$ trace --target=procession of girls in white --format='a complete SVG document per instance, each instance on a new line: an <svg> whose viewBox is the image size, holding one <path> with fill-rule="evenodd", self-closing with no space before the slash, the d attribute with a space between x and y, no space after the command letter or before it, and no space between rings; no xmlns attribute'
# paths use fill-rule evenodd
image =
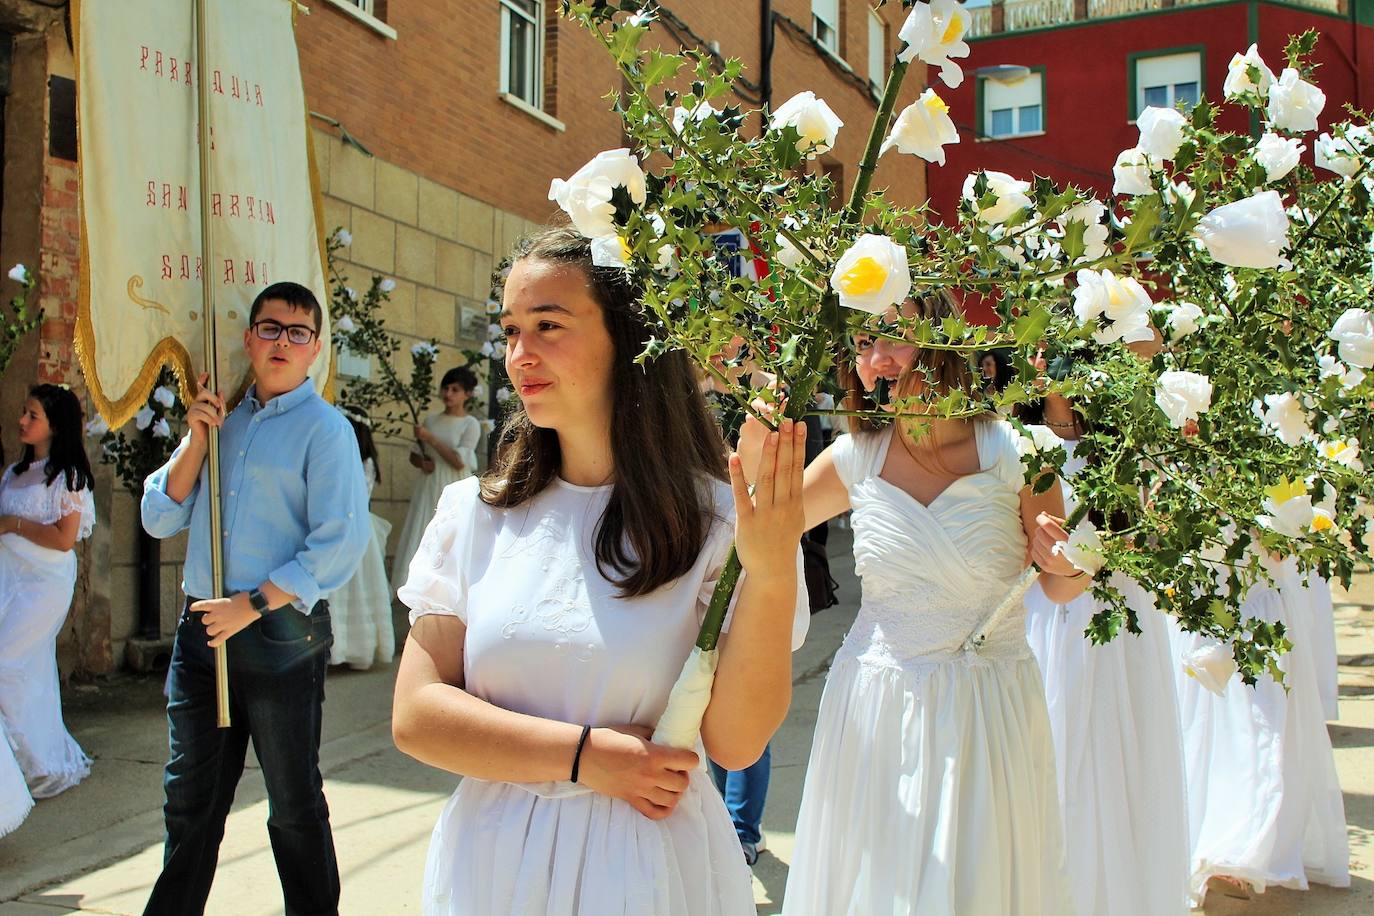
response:
<svg viewBox="0 0 1374 916"><path fill-rule="evenodd" d="M786 915L1184 914L1220 883L1234 893L1350 883L1342 799L1325 722L1337 716L1331 600L1327 583L1279 563L1243 613L1286 624L1292 639L1284 684L1209 685L1185 676L1180 661L1198 646L1126 576L1104 572L1138 609L1142 632L1099 647L1083 635L1098 606L1089 577L1063 557L1065 489L1025 486L1014 429L1001 418L859 420L808 464L803 423L746 421L736 443L726 443L685 353L636 362L651 336L630 274L594 265L588 240L568 228L549 228L517 243L501 304L506 369L517 399L486 472L477 474L480 425L466 410L478 378L464 367L442 377L443 410L414 429L418 481L390 572L383 566L390 525L366 510L380 464L366 417L329 409L305 374L320 346L321 306L303 286L274 284L257 299L243 341L257 381L237 407L203 387L188 412L188 436L147 484L142 523L158 538L190 529L182 612L170 676L165 860L146 913L202 913L250 732L272 800L268 827L288 913L337 913L341 887L318 759L325 665L391 664L393 594L410 610L410 628L395 672L394 743L418 762L463 777L437 820L420 893L425 914L739 916L756 912L749 864L705 762L741 770L760 758L791 703L792 653L805 641L810 617L798 545L804 531L848 512L862 594L857 617L831 663L816 722L782 910ZM0 835L17 829L37 800L77 786L92 764L63 725L54 644L73 597L77 543L96 523L79 400L63 387L36 385L17 424L23 450L0 484ZM857 413L878 413L884 386L908 396L982 389L966 355L858 334L837 383ZM650 740L734 544L743 569L720 644L719 670L695 751ZM226 598L209 599L206 440L219 427L226 470L242 483L225 495ZM210 650L232 639L234 727L214 729ZM1037 586L972 649L968 638L1031 562L1042 572ZM1070 446L1086 431L1070 402L1045 398L1043 421ZM906 300L903 314L938 321L960 308L948 293L929 291Z"/></svg>

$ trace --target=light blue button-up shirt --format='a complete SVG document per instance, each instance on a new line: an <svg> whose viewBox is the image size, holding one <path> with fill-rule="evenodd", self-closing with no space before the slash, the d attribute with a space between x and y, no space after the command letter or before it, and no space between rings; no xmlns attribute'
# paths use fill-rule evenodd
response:
<svg viewBox="0 0 1374 916"><path fill-rule="evenodd" d="M319 599L344 585L352 576L372 535L367 492L356 437L345 418L316 394L309 379L300 386L263 404L257 402L255 386L226 418L220 433L222 519L224 543L225 595L248 590L269 581L297 598L292 604L307 615ZM213 595L208 501L197 498L208 485L208 461L186 501L177 504L167 493L169 467L187 445L189 436L179 446L170 461L147 478L141 508L143 526L152 537L167 538L189 527L191 531L184 568L183 590L190 596L204 598Z"/></svg>

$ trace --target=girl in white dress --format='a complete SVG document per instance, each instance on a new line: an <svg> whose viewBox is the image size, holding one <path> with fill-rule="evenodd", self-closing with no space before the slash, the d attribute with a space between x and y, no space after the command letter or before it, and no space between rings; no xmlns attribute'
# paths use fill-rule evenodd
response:
<svg viewBox="0 0 1374 916"><path fill-rule="evenodd" d="M384 560L385 545L391 529L390 522L371 513L373 537L354 575L345 586L329 596L331 618L333 622L333 641L330 651L330 664L345 664L356 670L366 670L374 663L389 664L394 656L395 640L392 618L392 604ZM377 451L367 419L344 410L357 439L369 496L380 481Z"/></svg>
<svg viewBox="0 0 1374 916"><path fill-rule="evenodd" d="M1027 638L1042 672L1054 741L1069 874L1079 914L1090 916L1180 916L1189 910L1188 824L1180 727L1167 622L1144 590L1126 576L1114 573L1111 583L1133 604L1141 634L1123 633L1106 645L1094 645L1084 633L1102 604L1086 593L1065 604L1050 601L1038 583L1025 595ZM1063 470L1070 477L1084 465L1074 451L1082 424L1065 399L1049 394L1044 401L1044 422L1063 438L1070 457ZM1064 487L1066 506L1072 510L1072 489Z"/></svg>
<svg viewBox="0 0 1374 916"><path fill-rule="evenodd" d="M398 541L392 567L391 584L393 594L406 581L411 560L434 513L440 496L448 485L473 475L477 468L476 448L481 436L481 421L467 413L467 404L478 384L475 374L467 366L447 370L441 381L440 394L445 409L429 417L414 429L418 447L410 452L410 463L422 472L415 485Z"/></svg>
<svg viewBox="0 0 1374 916"><path fill-rule="evenodd" d="M75 785L90 772L90 760L67 731L62 720L55 643L70 606L76 578L75 543L90 534L95 520L91 487L93 479L83 447L81 407L73 393L60 387L46 384L32 388L18 425L24 449L22 460L6 469L0 481L0 719L33 798L49 798Z"/></svg>
<svg viewBox="0 0 1374 916"><path fill-rule="evenodd" d="M980 649L970 642L1016 582L1030 557L1040 566L1045 590L1056 601L1073 600L1089 582L1051 548L1068 537L1058 523L1064 507L1058 486L1034 496L1024 480L1013 429L1001 419L933 420L921 441L912 441L910 419L879 427L857 424L806 469L804 492L808 527L851 509L856 568L864 583L861 609L830 669L818 715L783 908L788 916L907 914L911 916L1037 916L1074 910L1065 870L1051 735L1039 670L1027 646L1021 605L990 630ZM870 374L896 380L899 394L974 388L966 356L879 340L865 358ZM958 309L946 295L930 294L908 301L908 311L938 321ZM851 405L868 409L874 406L851 385Z"/></svg>
<svg viewBox="0 0 1374 916"><path fill-rule="evenodd" d="M682 352L634 364L650 337L626 271L592 266L589 242L569 229L550 229L517 244L503 299L506 367L523 406L509 422L510 437L488 475L447 487L399 595L412 610L412 625L398 673L392 726L398 747L425 763L465 776L434 828L422 899L428 916L753 916L752 882L729 816L703 765L703 751L732 770L752 765L785 715L790 697L790 652L804 635L809 615L799 575L804 424L786 425L765 450L764 472L752 500L733 456L727 485L724 446ZM691 648L734 535L744 572L721 645L720 665L696 752L652 744L648 739Z"/></svg>

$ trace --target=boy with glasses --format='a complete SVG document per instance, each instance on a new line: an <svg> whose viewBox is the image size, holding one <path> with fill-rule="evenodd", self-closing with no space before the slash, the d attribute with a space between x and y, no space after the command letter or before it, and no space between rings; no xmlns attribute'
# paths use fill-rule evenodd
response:
<svg viewBox="0 0 1374 916"><path fill-rule="evenodd" d="M332 635L326 595L349 581L371 537L367 490L353 433L345 418L317 395L307 373L320 349L321 308L310 290L293 282L266 287L253 303L243 341L256 381L227 417L222 395L206 390L206 375L187 414L189 432L167 463L147 479L141 508L144 527L160 539L190 528L183 582L188 604L177 629L169 682L170 758L164 774L166 837L163 867L144 914L199 914L205 909L227 816L251 735L269 796L268 829L288 914L337 914L340 887L329 816L318 765L324 679ZM210 427L219 427L225 598L212 599L209 515L205 462ZM232 728L216 728L213 648L228 642Z"/></svg>

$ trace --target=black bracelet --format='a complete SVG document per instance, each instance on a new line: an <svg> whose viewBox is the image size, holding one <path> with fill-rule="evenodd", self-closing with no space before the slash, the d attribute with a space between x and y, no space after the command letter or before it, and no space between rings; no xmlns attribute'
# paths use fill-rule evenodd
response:
<svg viewBox="0 0 1374 916"><path fill-rule="evenodd" d="M573 783L577 783L579 779L580 759L592 726L585 724L578 741L571 771L570 780Z"/></svg>

